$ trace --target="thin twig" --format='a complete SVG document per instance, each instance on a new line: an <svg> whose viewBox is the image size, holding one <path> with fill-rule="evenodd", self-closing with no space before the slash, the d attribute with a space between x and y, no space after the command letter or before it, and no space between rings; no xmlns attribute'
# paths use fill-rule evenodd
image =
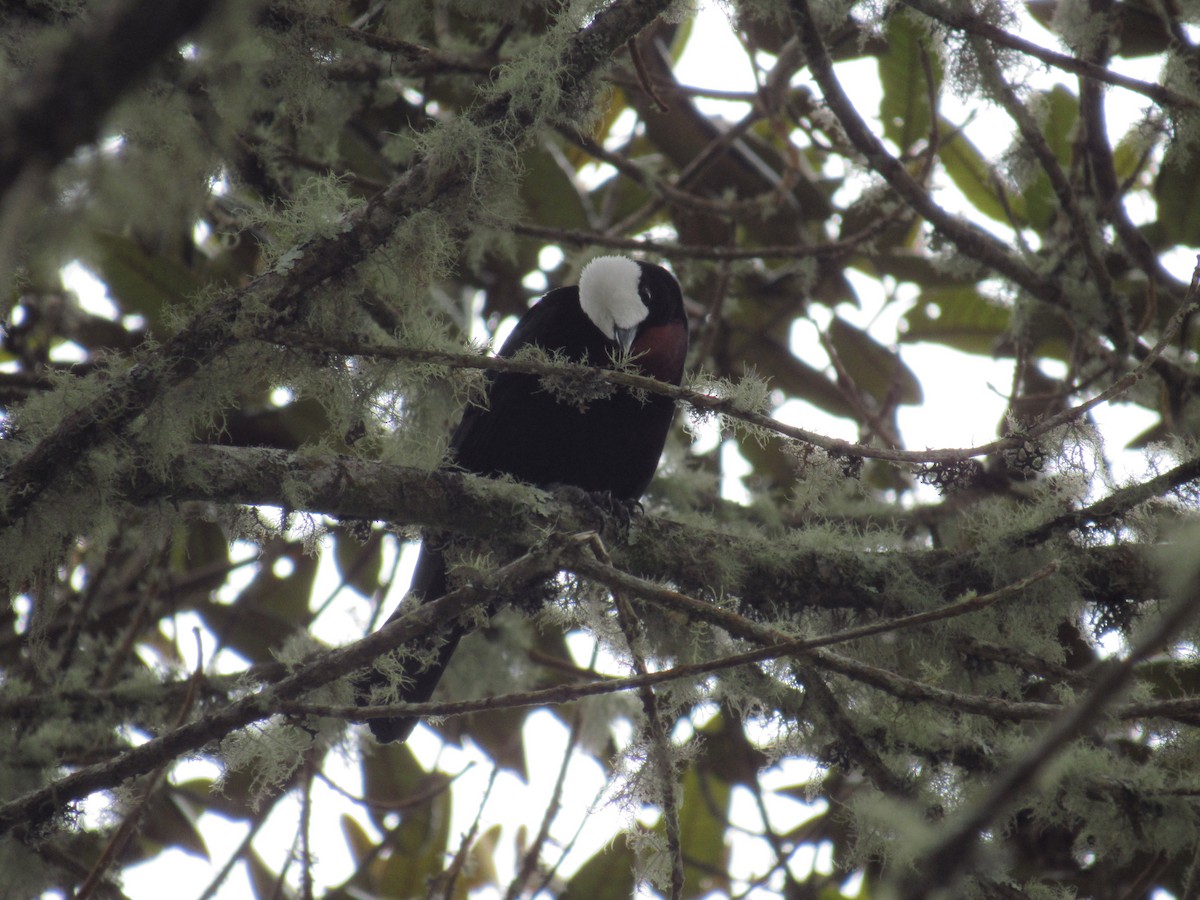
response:
<svg viewBox="0 0 1200 900"><path fill-rule="evenodd" d="M461 894L455 888L457 880L466 866L469 850L473 844L482 820L484 810L489 800L500 770L498 766L493 766L487 785L480 800L479 807L468 831L463 835L458 848L451 862L439 876L431 881L427 895L428 900L432 900L440 886L443 900L448 900Z"/></svg>
<svg viewBox="0 0 1200 900"><path fill-rule="evenodd" d="M942 837L909 871L917 874L905 885L901 895L909 900L922 900L952 886L958 874L969 867L980 837L993 821L1011 807L1055 757L1073 740L1100 719L1105 708L1111 705L1133 678L1138 663L1147 659L1174 638L1200 611L1200 570L1194 570L1188 583L1168 610L1131 649L1125 658L1107 667L1081 702L1061 715L1030 750L993 781L985 793L951 823Z"/></svg>
<svg viewBox="0 0 1200 900"><path fill-rule="evenodd" d="M908 6L924 15L958 30L977 35L997 45L1012 49L1050 65L1083 77L1110 84L1144 95L1160 106L1174 106L1186 109L1195 109L1200 107L1196 100L1160 85L1142 81L1077 58L1053 51L1005 31L970 13L962 12L960 7L952 7L946 4L938 5L930 0L901 0Z"/></svg>
<svg viewBox="0 0 1200 900"><path fill-rule="evenodd" d="M666 718L652 685L643 685L638 691L646 718L651 745L651 763L657 771L659 789L661 793L661 806L669 855L671 860L671 899L678 900L683 897L685 877L680 821L680 805ZM645 639L644 630L625 592L613 588L612 593L619 626L626 640L634 671L640 676L646 676L650 672L643 650ZM594 540L590 546L602 564L611 568L611 561L600 540Z"/></svg>
<svg viewBox="0 0 1200 900"><path fill-rule="evenodd" d="M638 84L660 113L670 113L670 106L657 94L642 57L637 42L637 37L633 36L627 41L626 45L636 73L638 78Z"/></svg>
<svg viewBox="0 0 1200 900"><path fill-rule="evenodd" d="M1058 570L1053 562L1021 579L988 594L976 596L921 613L889 619L812 638L795 637L760 624L739 615L624 572L588 557L578 556L565 566L613 588L626 590L665 609L683 613L692 620L707 621L740 638L763 645L759 648L700 663L685 664L645 674L451 703L397 704L369 707L321 705L289 701L283 703L279 711L295 715L314 715L353 719L385 718L400 715L430 715L449 716L484 710L571 702L590 696L634 689L678 679L692 679L723 670L789 656L803 656L828 646L928 624L982 610L999 601L1018 594ZM1006 720L1053 718L1061 708L1054 704L999 701L937 689L840 657L816 657L832 669L910 698L926 699L963 710Z"/></svg>
<svg viewBox="0 0 1200 900"><path fill-rule="evenodd" d="M261 340L296 349L443 365L449 367L512 373L576 377L659 394L686 403L701 413L717 413L823 449L841 458L869 458L908 464L957 462L1019 448L1063 425L1076 421L1094 408L1121 395L1143 379L1177 333L1186 315L1196 308L1191 302L1182 305L1163 330L1159 341L1139 365L1092 398L1029 427L1026 431L969 448L913 451L868 446L829 437L779 421L763 413L741 408L732 400L664 382L629 371L526 359L518 360L413 347L379 345L337 335L314 335L290 329L271 329L258 334Z"/></svg>
<svg viewBox="0 0 1200 900"><path fill-rule="evenodd" d="M522 896L535 896L537 891L529 892L528 887L538 867L542 851L548 841L550 829L560 810L567 774L581 735L581 711L577 707L571 718L571 725L558 774L548 802L544 810L537 834L526 849L516 873L505 894L505 900L517 900Z"/></svg>

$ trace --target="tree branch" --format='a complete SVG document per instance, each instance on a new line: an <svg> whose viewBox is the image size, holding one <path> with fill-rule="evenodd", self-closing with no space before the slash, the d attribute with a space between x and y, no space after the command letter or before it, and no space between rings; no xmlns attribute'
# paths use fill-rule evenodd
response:
<svg viewBox="0 0 1200 900"><path fill-rule="evenodd" d="M974 224L952 215L933 202L928 193L908 172L902 163L889 154L880 141L870 130L841 86L834 71L832 62L806 0L791 0L789 5L814 78L821 88L824 98L855 147L866 159L871 168L883 177L901 197L964 254L999 273L1043 301L1056 306L1062 305L1061 290L1056 283L1040 276L1016 257L994 237Z"/></svg>
<svg viewBox="0 0 1200 900"><path fill-rule="evenodd" d="M915 875L907 879L900 897L921 900L951 887L957 874L969 867L980 836L996 818L1011 807L1047 766L1069 743L1097 722L1133 678L1137 665L1177 636L1200 612L1200 570L1193 565L1190 576L1173 604L1132 648L1126 657L1108 667L1080 703L1059 717L1029 751L989 784L984 795L973 801L951 824L942 837L911 870Z"/></svg>
<svg viewBox="0 0 1200 900"><path fill-rule="evenodd" d="M623 545L618 522L600 518L595 507L532 487L444 469L432 471L340 456L321 456L270 449L198 445L172 463L162 475L133 468L120 477L126 499L137 504L193 500L244 505L269 505L338 517L385 521L447 531L518 549L535 545L547 531L599 531L621 566L631 572L653 572L705 598L731 592L751 606L758 597L770 597L779 606L796 610L813 607L894 613L888 606L908 579L937 583L950 593L989 592L995 588L987 566L968 553L921 549L888 550L885 565L878 551L786 549L755 531L746 535L646 515L635 520L640 540ZM1096 602L1162 597L1154 547L1118 545L1074 548L1072 566L1097 586L1088 597Z"/></svg>
<svg viewBox="0 0 1200 900"><path fill-rule="evenodd" d="M601 382L662 395L685 403L701 413L716 413L822 449L839 458L868 458L907 464L952 463L1018 449L1064 425L1078 421L1091 410L1118 397L1144 379L1174 339L1186 317L1197 309L1196 278L1186 300L1167 323L1158 341L1136 367L1092 397L1028 427L1023 431L975 447L916 451L879 447L832 438L781 422L765 414L738 406L732 399L662 382L635 372L527 359L521 360L412 347L380 345L352 337L306 334L287 329L269 329L259 334L265 340L293 348L312 351L444 365L450 367L535 375L578 378L585 383Z"/></svg>
<svg viewBox="0 0 1200 900"><path fill-rule="evenodd" d="M293 673L275 684L232 703L216 713L173 730L102 763L87 766L0 806L0 835L21 824L38 825L60 814L64 808L96 791L113 788L132 777L142 775L189 752L197 750L249 724L278 714L285 702L367 665L377 656L426 634L442 622L457 616L472 607L511 593L514 585L529 584L558 570L562 544L556 547L545 547L487 574L433 602L418 606L365 638L306 662Z"/></svg>
<svg viewBox="0 0 1200 900"><path fill-rule="evenodd" d="M4 477L6 491L0 511L0 528L14 525L29 511L52 481L132 424L152 401L217 358L239 339L238 322L244 309L254 309L256 320L276 325L294 321L307 306L309 295L380 247L403 221L417 211L450 204L472 190L472 179L483 160L420 159L381 194L346 217L345 227L333 236L313 238L291 255L290 268L264 273L246 287L210 304L153 354L147 354L127 372L111 379L101 396L65 416L58 426L9 467ZM612 52L656 17L667 4L665 0L623 0L607 7L571 39L558 71L563 94L560 111L568 117L576 116L591 98L590 77L606 63ZM506 142L530 140L533 114L505 93L472 113L473 124ZM465 232L472 223L460 220L456 225Z"/></svg>
<svg viewBox="0 0 1200 900"><path fill-rule="evenodd" d="M95 13L77 24L67 41L46 56L23 78L6 91L5 103L0 110L0 202L31 166L47 173L78 147L96 140L105 117L122 95L148 71L164 53L176 48L181 39L203 21L218 0L124 0L97 6Z"/></svg>
<svg viewBox="0 0 1200 900"><path fill-rule="evenodd" d="M946 4L938 5L930 0L902 0L907 6L920 13L957 30L979 36L996 45L1012 49L1050 65L1086 78L1120 87L1146 96L1160 106L1196 110L1200 105L1197 101L1161 85L1145 82L1081 59L1053 51L1012 34L968 12L963 12Z"/></svg>

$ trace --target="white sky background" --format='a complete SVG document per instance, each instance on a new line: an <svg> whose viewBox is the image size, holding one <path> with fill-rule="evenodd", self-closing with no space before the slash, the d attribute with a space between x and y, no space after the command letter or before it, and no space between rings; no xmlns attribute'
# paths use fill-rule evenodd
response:
<svg viewBox="0 0 1200 900"><path fill-rule="evenodd" d="M965 447L994 439L1011 380L1012 362L962 354L938 346L898 345L926 392L924 405L902 407L898 420L909 447ZM533 714L525 732L531 785L502 772L482 815L481 831L498 822L504 826L496 856L502 886L515 872L514 844L519 826L535 835L562 761L567 729L549 713ZM131 898L197 897L244 839L246 827L206 814L201 825L213 862L175 851L126 872L124 889ZM568 791L552 832L555 841L569 843L584 819L588 820L562 872L568 875L630 822L616 807L596 804L607 778L596 764L576 753L567 781ZM676 73L682 83L724 90L752 90L750 66L723 13L709 3L702 12ZM453 785L452 845L473 823L492 769L480 752L444 747L434 733L420 726L409 742L422 764L460 775ZM318 855L315 873L318 886L338 884L354 871L338 821L352 806L319 781L314 786L313 845ZM842 304L835 313L888 345L896 345L898 323L909 306L901 302L887 304L878 283L849 271L863 308ZM1144 470L1140 455L1119 452L1125 441L1153 423L1149 413L1123 406L1099 408L1094 415L1111 440L1107 455L1133 477ZM269 866L278 867L292 850L299 813L299 801L283 802L252 844ZM313 626L314 636L335 646L361 637L365 604L347 595ZM873 59L837 65L838 78L872 122L878 107L878 72ZM854 425L793 400L778 411L780 419L832 436L855 439ZM1007 144L1013 126L1001 112L977 109L968 133L980 148ZM811 364L824 367L828 362L816 338L816 327L828 325L830 312L814 305L811 322L794 327L793 350ZM741 835L733 835L732 872L751 879L773 862L766 848ZM803 804L766 794L773 829L784 833L812 814ZM332 758L325 767L330 778L353 795L362 793L356 761ZM1119 104L1120 92L1110 88L1109 120L1115 141L1139 113L1138 103ZM803 782L813 775L811 765L798 761L763 776L767 788ZM736 789L733 821L755 832L761 828L757 806L746 790ZM228 900L253 896L243 865L237 865L216 896ZM723 490L732 500L744 495L736 476L746 468L729 445L723 458L730 473ZM175 780L219 773L210 763L186 762L176 767ZM70 287L102 304L86 274L76 268L68 273ZM744 115L745 106L699 100L700 109L720 112L732 121ZM332 565L323 562L315 597L326 597L338 584ZM966 111L947 95L942 110L954 122L966 121ZM398 584L407 585L415 555L411 546L405 552ZM1055 39L1030 22L1026 34L1046 46L1056 46ZM1123 61L1114 67L1153 81L1158 65L1136 71ZM591 643L581 635L573 648L586 663ZM798 876L814 864L814 858L798 856L793 865ZM816 867L829 871L829 847L816 854ZM1061 73L1049 73L1046 83L1074 81ZM759 900L778 895L761 889L748 895ZM180 618L180 633L189 632L194 622ZM954 209L950 190L937 198ZM481 897L502 896L504 889L477 893ZM983 223L997 233L996 222Z"/></svg>

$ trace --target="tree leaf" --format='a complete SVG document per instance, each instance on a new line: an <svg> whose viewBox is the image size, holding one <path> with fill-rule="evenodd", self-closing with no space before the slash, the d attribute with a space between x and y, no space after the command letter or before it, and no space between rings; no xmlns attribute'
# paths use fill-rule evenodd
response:
<svg viewBox="0 0 1200 900"><path fill-rule="evenodd" d="M883 346L863 331L835 316L829 328L829 338L848 374L857 386L882 403L893 401L911 405L920 404L924 398L920 382L896 352Z"/></svg>
<svg viewBox="0 0 1200 900"><path fill-rule="evenodd" d="M995 352L999 341L1007 332L1011 323L1011 310L981 294L971 287L929 289L922 291L918 300L904 317L901 340L907 343L928 342L941 344L964 352L992 356Z"/></svg>
<svg viewBox="0 0 1200 900"><path fill-rule="evenodd" d="M608 846L585 862L569 881L559 896L560 900L628 900L634 894L635 882L636 856L623 836L617 836Z"/></svg>
<svg viewBox="0 0 1200 900"><path fill-rule="evenodd" d="M941 137L939 156L947 175L964 196L980 213L1005 224L1011 224L1011 219L999 192L1001 183L994 173L991 165L983 155L958 128L944 119L939 119L939 125ZM1010 208L1020 222L1023 210L1018 201L1010 198Z"/></svg>
<svg viewBox="0 0 1200 900"><path fill-rule="evenodd" d="M383 532L373 529L364 543L350 529L340 528L333 533L334 558L339 574L349 586L366 598L371 598L379 587L379 578L382 565Z"/></svg>
<svg viewBox="0 0 1200 900"><path fill-rule="evenodd" d="M1194 146L1186 146L1181 142L1173 142L1167 147L1155 186L1155 195L1158 205L1158 222L1162 230L1162 236L1167 245L1200 246L1200 203L1196 203L1196 187L1200 182L1200 154Z"/></svg>
<svg viewBox="0 0 1200 900"><path fill-rule="evenodd" d="M898 146L903 156L918 142L928 138L932 119L930 96L936 97L941 91L942 67L939 54L930 47L924 32L913 17L902 13L889 17L885 32L888 50L877 59L882 93L880 113L884 134ZM926 66L932 76L932 85L926 74Z"/></svg>
<svg viewBox="0 0 1200 900"><path fill-rule="evenodd" d="M1037 115L1043 138L1062 167L1069 165L1072 151L1072 139L1079 116L1078 98L1060 84L1048 91L1040 92L1033 97L1030 105ZM1021 193L1021 198L1027 218L1034 227L1041 229L1048 228L1057 216L1060 203L1047 174L1039 164L1032 180Z"/></svg>

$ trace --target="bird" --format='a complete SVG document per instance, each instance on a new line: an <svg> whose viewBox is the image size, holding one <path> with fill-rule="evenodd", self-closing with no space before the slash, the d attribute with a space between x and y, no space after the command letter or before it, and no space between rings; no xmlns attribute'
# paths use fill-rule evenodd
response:
<svg viewBox="0 0 1200 900"><path fill-rule="evenodd" d="M536 375L490 371L486 384L486 403L467 407L451 438L447 466L487 477L510 477L542 488L569 487L632 504L644 494L657 468L674 413L675 401L661 394L635 393L619 386L603 397L583 401L557 396ZM507 359L532 345L577 363L606 368L627 360L638 372L674 385L681 384L688 345L688 324L679 281L662 266L621 256L596 257L583 268L576 286L561 287L548 292L523 314L497 355ZM419 646L437 649L424 669L414 662L400 679L399 700L411 703L428 702L468 626L454 621ZM409 593L414 602L433 602L449 590L444 548L428 536L421 547ZM371 718L370 728L380 743L407 740L418 720L414 717ZM370 669L355 682L358 704L369 704L373 689L389 682L378 669ZM388 621L410 608L402 605Z"/></svg>

